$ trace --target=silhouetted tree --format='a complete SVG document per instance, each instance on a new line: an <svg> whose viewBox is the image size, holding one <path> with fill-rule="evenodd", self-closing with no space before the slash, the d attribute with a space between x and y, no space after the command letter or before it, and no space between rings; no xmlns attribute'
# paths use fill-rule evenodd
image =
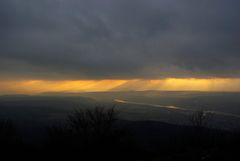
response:
<svg viewBox="0 0 240 161"><path fill-rule="evenodd" d="M84 156L89 158L94 157L117 160L125 154L125 159L127 160L126 155L131 153L132 143L127 131L123 128L119 127L116 122L117 120L117 114L114 109L115 108L107 109L101 107L97 107L91 110L90 109L84 110L77 110L73 113L69 115L66 124L58 126L51 127L48 131L49 132L50 146L54 146L54 149L62 150L66 153L70 152L72 155L81 154L82 158ZM122 154L117 158L113 158L109 156L117 155Z"/></svg>
<svg viewBox="0 0 240 161"><path fill-rule="evenodd" d="M11 121L7 120L0 120L0 143L1 145L5 145L5 146L7 145L16 143L16 139L17 135L16 134L16 130Z"/></svg>
<svg viewBox="0 0 240 161"><path fill-rule="evenodd" d="M8 157L9 161L15 155L20 154L19 148L21 145L21 143L19 135L18 135L15 127L11 121L7 120L0 120L0 155L3 160L4 157Z"/></svg>
<svg viewBox="0 0 240 161"><path fill-rule="evenodd" d="M201 147L203 148L211 146L214 144L215 137L214 135L209 128L210 122L211 117L212 119L212 114L204 111L202 110L198 110L200 111L196 111L189 116L189 120L191 125L193 126L192 133L188 133L190 134L186 140L186 141L196 147Z"/></svg>
<svg viewBox="0 0 240 161"><path fill-rule="evenodd" d="M195 111L191 116L190 114L189 120L191 125L199 129L203 128L208 126L210 122L210 120L212 116L210 113L206 113L205 111L201 110L197 111Z"/></svg>

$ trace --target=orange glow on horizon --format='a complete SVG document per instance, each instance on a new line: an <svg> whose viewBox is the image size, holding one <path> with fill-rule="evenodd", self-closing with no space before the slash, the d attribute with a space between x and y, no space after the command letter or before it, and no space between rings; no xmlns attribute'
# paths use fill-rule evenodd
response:
<svg viewBox="0 0 240 161"><path fill-rule="evenodd" d="M151 90L179 91L236 91L240 91L240 78L232 79L226 79L222 78L210 79L185 78L184 78L166 78L168 79L152 80L142 80L138 79L132 80L66 80L60 81L40 80L10 81L0 81L0 94L37 94L47 92L89 92L112 91L121 91L134 90L138 91Z"/></svg>

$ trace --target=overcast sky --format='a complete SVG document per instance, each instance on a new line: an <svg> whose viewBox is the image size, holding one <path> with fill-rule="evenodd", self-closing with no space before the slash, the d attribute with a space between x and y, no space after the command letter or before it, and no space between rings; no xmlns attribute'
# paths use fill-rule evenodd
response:
<svg viewBox="0 0 240 161"><path fill-rule="evenodd" d="M65 79L155 79L173 77L193 77L197 78L220 77L240 77L240 0L235 0L0 0L0 79L50 79L54 80Z"/></svg>

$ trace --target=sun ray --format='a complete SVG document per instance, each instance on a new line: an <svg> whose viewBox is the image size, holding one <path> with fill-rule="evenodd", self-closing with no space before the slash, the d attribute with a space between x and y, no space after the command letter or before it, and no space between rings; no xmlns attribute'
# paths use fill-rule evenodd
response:
<svg viewBox="0 0 240 161"><path fill-rule="evenodd" d="M65 80L61 81L43 80L35 80L13 81L15 80L9 81L0 81L0 94L37 94L47 92L87 92L110 91L123 91L134 90L138 91L151 90L178 91L240 91L240 79L228 78L203 79L191 78L166 78L168 79L150 80L135 80L137 79L131 80Z"/></svg>

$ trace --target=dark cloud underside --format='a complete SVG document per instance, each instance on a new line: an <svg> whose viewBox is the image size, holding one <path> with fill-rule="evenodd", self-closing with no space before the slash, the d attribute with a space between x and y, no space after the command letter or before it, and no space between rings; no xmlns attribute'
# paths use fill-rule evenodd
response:
<svg viewBox="0 0 240 161"><path fill-rule="evenodd" d="M0 70L1 78L59 79L116 79L182 77L240 77L240 17L240 0L204 0L198 1L186 0L67 0L0 0Z"/></svg>

